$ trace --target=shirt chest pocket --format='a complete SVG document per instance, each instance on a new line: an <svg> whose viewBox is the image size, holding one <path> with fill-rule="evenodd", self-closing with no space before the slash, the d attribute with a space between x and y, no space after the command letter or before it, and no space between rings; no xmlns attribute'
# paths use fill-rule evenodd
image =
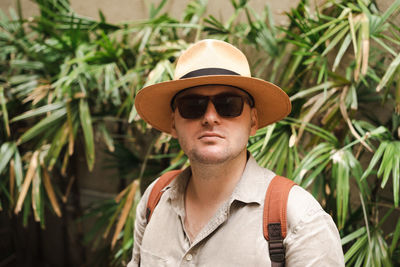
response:
<svg viewBox="0 0 400 267"><path fill-rule="evenodd" d="M168 262L167 259L165 259L145 249L141 248L140 251L140 266L143 267L153 267L157 266L164 267L168 266Z"/></svg>

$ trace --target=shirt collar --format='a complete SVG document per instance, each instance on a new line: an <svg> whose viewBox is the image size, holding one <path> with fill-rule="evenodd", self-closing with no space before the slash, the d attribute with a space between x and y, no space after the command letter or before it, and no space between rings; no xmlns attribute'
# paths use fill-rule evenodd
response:
<svg viewBox="0 0 400 267"><path fill-rule="evenodd" d="M164 190L168 191L169 197L172 199L176 199L183 195L184 195L186 187L191 175L191 170L190 166L186 168L177 176L177 178L172 181L169 186L167 186Z"/></svg>
<svg viewBox="0 0 400 267"><path fill-rule="evenodd" d="M235 188L231 197L232 201L237 200L246 203L257 203L261 205L264 201L267 183L271 178L274 177L274 173L266 169L259 166L254 157L250 155L244 170L241 178Z"/></svg>
<svg viewBox="0 0 400 267"><path fill-rule="evenodd" d="M171 203L172 208L173 208L178 215L182 218L185 216L184 201L184 197L186 188L191 175L191 169L192 168L188 167L182 171L170 184L170 185L163 189L164 190L167 197Z"/></svg>
<svg viewBox="0 0 400 267"><path fill-rule="evenodd" d="M230 204L235 200L246 203L257 203L261 205L264 201L266 189L269 180L273 178L275 174L267 169L260 167L252 155L249 155L246 165L241 178L235 188L232 194ZM172 201L177 201L183 203L183 198L187 184L191 175L191 168L189 166L179 174L177 178L173 180L169 186L164 189Z"/></svg>

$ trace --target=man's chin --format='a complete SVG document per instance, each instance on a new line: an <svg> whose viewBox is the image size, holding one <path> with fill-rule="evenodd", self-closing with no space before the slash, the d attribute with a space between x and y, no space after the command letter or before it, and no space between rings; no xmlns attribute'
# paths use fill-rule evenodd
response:
<svg viewBox="0 0 400 267"><path fill-rule="evenodd" d="M189 157L189 158L192 162L197 162L202 164L213 165L219 164L223 163L227 161L231 158L229 154L225 151L220 151L216 149L212 150L204 151L193 151Z"/></svg>

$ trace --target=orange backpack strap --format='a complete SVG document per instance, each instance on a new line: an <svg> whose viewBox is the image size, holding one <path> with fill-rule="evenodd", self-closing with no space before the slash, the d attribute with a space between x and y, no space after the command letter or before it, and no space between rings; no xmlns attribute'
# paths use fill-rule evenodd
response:
<svg viewBox="0 0 400 267"><path fill-rule="evenodd" d="M268 187L265 198L263 218L263 231L265 239L268 241L269 247L269 251L272 267L285 266L285 249L283 245L283 241L286 236L287 230L287 220L286 216L288 196L291 189L295 184L292 180L277 175L273 178Z"/></svg>
<svg viewBox="0 0 400 267"><path fill-rule="evenodd" d="M163 190L166 186L170 184L174 178L180 174L182 170L175 170L167 172L160 177L154 185L150 193L149 198L147 202L146 213L146 217L147 223L149 222L153 212L159 201L164 191Z"/></svg>

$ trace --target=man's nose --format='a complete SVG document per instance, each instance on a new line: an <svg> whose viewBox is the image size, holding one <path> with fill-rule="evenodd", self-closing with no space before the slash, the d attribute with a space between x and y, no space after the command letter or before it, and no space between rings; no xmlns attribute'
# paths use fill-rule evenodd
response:
<svg viewBox="0 0 400 267"><path fill-rule="evenodd" d="M220 117L217 112L214 105L211 101L209 101L207 107L206 111L202 118L202 124L205 125L209 124L207 125L219 124L220 122Z"/></svg>

